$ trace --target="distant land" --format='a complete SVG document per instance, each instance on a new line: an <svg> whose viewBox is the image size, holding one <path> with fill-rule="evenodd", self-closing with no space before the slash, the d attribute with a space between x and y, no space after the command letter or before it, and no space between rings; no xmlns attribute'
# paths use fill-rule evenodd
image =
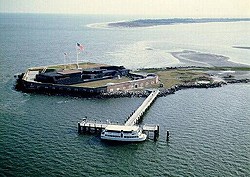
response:
<svg viewBox="0 0 250 177"><path fill-rule="evenodd" d="M233 48L246 49L250 49L250 47L242 46L232 46Z"/></svg>
<svg viewBox="0 0 250 177"><path fill-rule="evenodd" d="M246 22L250 21L250 18L202 18L198 19L188 18L175 18L171 19L141 19L132 21L114 22L108 23L108 26L111 27L124 27L128 28L139 27L147 27L163 25L185 24L194 23L201 23L220 22L239 22L243 21Z"/></svg>

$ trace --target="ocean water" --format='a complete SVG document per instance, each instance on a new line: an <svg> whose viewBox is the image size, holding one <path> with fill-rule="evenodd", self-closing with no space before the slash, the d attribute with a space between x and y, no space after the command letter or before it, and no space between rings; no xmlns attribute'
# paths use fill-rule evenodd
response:
<svg viewBox="0 0 250 177"><path fill-rule="evenodd" d="M249 50L231 48L233 45L242 46L249 46L249 31L250 24L242 22L174 25L153 28L131 29L111 29L87 27L88 24L134 19L137 17L114 16L72 15L1 14L0 15L0 159L0 176L250 176L250 84L227 85L220 88L208 89L192 89L179 91L175 94L166 97L158 98L143 119L143 123L160 124L160 136L157 142L149 140L143 143L139 143L123 145L112 145L101 142L98 136L86 135L77 135L77 122L86 116L92 119L123 122L126 117L143 102L144 98L89 99L73 97L51 96L39 94L28 94L15 91L13 87L15 80L13 76L29 67L63 63L63 52L69 52L68 62L73 62L75 57L75 43L80 41L85 47L85 51L80 56L82 61L98 62L112 64L120 64L131 68L156 66L157 67L177 65L177 61L168 52L183 50L192 50L229 56L232 61L250 64L249 57ZM166 130L170 130L170 141L166 142ZM144 50L151 47L155 50Z"/></svg>

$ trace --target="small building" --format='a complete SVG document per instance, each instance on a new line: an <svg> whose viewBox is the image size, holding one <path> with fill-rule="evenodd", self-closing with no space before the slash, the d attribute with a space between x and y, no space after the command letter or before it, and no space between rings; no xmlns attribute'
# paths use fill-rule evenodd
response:
<svg viewBox="0 0 250 177"><path fill-rule="evenodd" d="M94 68L89 68L91 69L86 69L82 71L82 73L81 77L83 80L88 79L102 78L106 76L109 76L114 77L118 75L118 72L114 70L101 69L97 68L98 69Z"/></svg>
<svg viewBox="0 0 250 177"><path fill-rule="evenodd" d="M49 83L58 84L69 85L78 83L82 82L81 75L81 71L77 70L61 70L63 71L55 72L50 72L40 73L36 75L35 81L41 82L44 83Z"/></svg>

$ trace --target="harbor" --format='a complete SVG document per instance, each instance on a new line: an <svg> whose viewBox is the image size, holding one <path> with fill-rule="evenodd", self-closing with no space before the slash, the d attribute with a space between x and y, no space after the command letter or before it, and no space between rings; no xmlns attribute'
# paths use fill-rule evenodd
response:
<svg viewBox="0 0 250 177"><path fill-rule="evenodd" d="M117 122L111 122L108 120L105 122L94 120L89 120L85 118L80 122L78 122L78 132L79 134L86 133L100 133L104 130L109 126L116 128L117 127L123 127L123 129L126 129L130 127L137 126L143 131L141 132L146 134L147 138L151 138L155 141L158 139L159 135L159 125L149 125L145 124L145 125L138 126L139 124L142 120L144 114L150 107L156 99L158 94L159 94L159 90L153 90L150 94L144 101L139 108L130 115L124 122L124 124L120 124Z"/></svg>

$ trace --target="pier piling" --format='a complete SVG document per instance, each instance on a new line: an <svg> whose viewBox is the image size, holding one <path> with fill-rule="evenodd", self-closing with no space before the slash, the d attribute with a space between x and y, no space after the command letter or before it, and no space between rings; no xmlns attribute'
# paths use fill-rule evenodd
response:
<svg viewBox="0 0 250 177"><path fill-rule="evenodd" d="M155 130L154 131L154 141L158 141L157 140L159 136L159 125L157 125Z"/></svg>
<svg viewBox="0 0 250 177"><path fill-rule="evenodd" d="M167 130L167 131L166 135L167 133L166 141L169 141L169 135L170 137L169 130Z"/></svg>
<svg viewBox="0 0 250 177"><path fill-rule="evenodd" d="M80 134L81 133L81 129L80 122L78 122L78 133Z"/></svg>

